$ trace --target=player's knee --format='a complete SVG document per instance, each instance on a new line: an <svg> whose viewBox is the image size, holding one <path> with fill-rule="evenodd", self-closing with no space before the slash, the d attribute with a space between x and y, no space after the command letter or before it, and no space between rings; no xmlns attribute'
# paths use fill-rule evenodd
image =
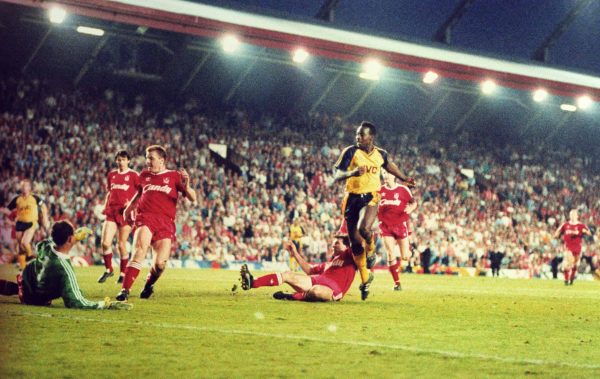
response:
<svg viewBox="0 0 600 379"><path fill-rule="evenodd" d="M102 247L103 251L105 251L109 250L112 246L111 246L112 244L108 242L102 241Z"/></svg>
<svg viewBox="0 0 600 379"><path fill-rule="evenodd" d="M331 289L320 286L314 286L306 293L305 298L307 301L324 302L333 300L333 293Z"/></svg>
<svg viewBox="0 0 600 379"><path fill-rule="evenodd" d="M371 232L365 227L363 226L358 229L358 231L361 237L366 240L370 240L372 236Z"/></svg>

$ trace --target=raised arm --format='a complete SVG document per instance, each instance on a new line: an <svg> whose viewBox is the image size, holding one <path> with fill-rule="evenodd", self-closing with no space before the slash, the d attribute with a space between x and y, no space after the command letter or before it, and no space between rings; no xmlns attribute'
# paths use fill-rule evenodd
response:
<svg viewBox="0 0 600 379"><path fill-rule="evenodd" d="M185 169L180 169L179 172L181 173L182 177L182 183L184 187L184 191L183 192L187 199L195 203L197 202L197 197L196 192L190 185L190 179L189 175Z"/></svg>
<svg viewBox="0 0 600 379"><path fill-rule="evenodd" d="M290 241L289 241L285 243L285 247L291 255L295 258L299 265L302 269L307 275L310 274L311 269L311 265L307 263L305 259L302 256L297 250L295 245Z"/></svg>

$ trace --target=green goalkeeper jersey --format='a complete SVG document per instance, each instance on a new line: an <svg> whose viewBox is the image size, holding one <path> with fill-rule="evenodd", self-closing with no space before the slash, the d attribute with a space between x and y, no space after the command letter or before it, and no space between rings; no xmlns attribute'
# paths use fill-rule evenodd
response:
<svg viewBox="0 0 600 379"><path fill-rule="evenodd" d="M83 295L80 289L69 258L64 254L59 252L54 249L54 243L50 240L45 240L37 244L36 248L37 252L37 258L29 263L23 272L22 277L23 296L26 303L34 305L48 305L52 300L62 297L65 307L69 308L90 309L101 309L103 306L102 302L95 302L87 300Z"/></svg>

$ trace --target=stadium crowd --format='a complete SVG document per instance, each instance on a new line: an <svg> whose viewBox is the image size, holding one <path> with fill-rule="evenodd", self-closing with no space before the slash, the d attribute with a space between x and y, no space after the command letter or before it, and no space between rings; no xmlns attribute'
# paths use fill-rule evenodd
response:
<svg viewBox="0 0 600 379"><path fill-rule="evenodd" d="M98 254L107 172L114 168L114 153L122 148L134 156L131 167L140 172L144 167L144 147L158 142L168 149L171 169L185 164L199 195L199 204L184 203L178 208L177 223L178 242L171 253L178 258L226 262L236 260L288 260L283 242L289 235L289 227L294 219L299 219L304 231L303 243L308 260L319 261L327 250L330 238L340 225L343 186L333 183L332 168L342 148L354 142L355 124L338 117L320 113L284 117L246 111L239 107L226 110L208 109L192 99L177 104L157 105L143 96L129 98L115 91L63 90L42 80L4 79L0 81L0 139L2 168L0 172L0 205L5 206L17 193L19 178L31 178L34 182L34 192L44 197L53 220L67 219L96 230L97 238L81 249L81 254ZM499 146L472 132L466 132L450 140L434 129L424 129L418 133L398 132L392 126L379 125L378 142L391 153L395 162L418 181L415 194L420 206L413 216L413 240L419 252L429 250L432 267L447 266L487 267L490 251L502 251L504 267L530 269L533 276L559 252L560 242L552 239L553 231L564 221L570 208L579 208L581 221L588 225L598 241L600 198L598 190L600 179L590 159L562 148L545 149L533 140L510 146ZM0 236L5 258L14 250L10 218L3 218L0 224ZM219 164L210 148L211 144L227 145L233 166ZM596 254L597 244L587 243L587 254ZM419 254L415 254L412 266L422 265Z"/></svg>

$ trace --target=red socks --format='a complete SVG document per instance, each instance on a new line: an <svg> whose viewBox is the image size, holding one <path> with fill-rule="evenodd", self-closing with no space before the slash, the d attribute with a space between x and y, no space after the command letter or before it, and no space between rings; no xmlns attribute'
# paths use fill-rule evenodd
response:
<svg viewBox="0 0 600 379"><path fill-rule="evenodd" d="M304 292L297 292L293 294L292 295L292 299L295 300L300 301L304 301L305 299L306 293Z"/></svg>
<svg viewBox="0 0 600 379"><path fill-rule="evenodd" d="M565 281L569 281L569 277L572 270L573 269L569 269L564 271L564 279Z"/></svg>
<svg viewBox="0 0 600 379"><path fill-rule="evenodd" d="M281 285L283 281L280 273L274 273L270 274L254 279L252 284L252 288L257 288L267 286L277 286Z"/></svg>
<svg viewBox="0 0 600 379"><path fill-rule="evenodd" d="M121 258L120 263L120 272L121 274L125 274L129 260L128 258Z"/></svg>
<svg viewBox="0 0 600 379"><path fill-rule="evenodd" d="M399 270L400 262L396 262L395 264L391 265L389 265L389 270L393 278L395 284L399 284Z"/></svg>
<svg viewBox="0 0 600 379"><path fill-rule="evenodd" d="M113 270L112 263L112 259L113 255L111 251L109 250L105 252L103 256L104 263L106 270L112 272Z"/></svg>
<svg viewBox="0 0 600 379"><path fill-rule="evenodd" d="M134 282L137 278L141 269L141 263L140 263L132 261L127 266L125 278L124 278L122 286L123 289L130 290Z"/></svg>

